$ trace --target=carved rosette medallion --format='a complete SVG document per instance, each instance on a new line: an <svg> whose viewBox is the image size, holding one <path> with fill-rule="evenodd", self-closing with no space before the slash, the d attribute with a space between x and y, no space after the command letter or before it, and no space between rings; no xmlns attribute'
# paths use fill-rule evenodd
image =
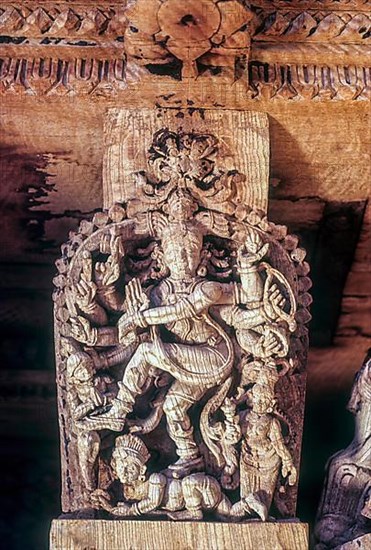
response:
<svg viewBox="0 0 371 550"><path fill-rule="evenodd" d="M147 169L133 175L137 191L136 197L94 215L92 221L84 221L62 250L62 257L57 263L59 273L54 282L56 345L63 469L63 506L65 513L91 509L97 517L163 516L173 519L202 519L205 515L229 520L267 519L271 515L294 517L300 445L306 354L310 279L304 252L284 226L275 226L260 212L240 203L239 187L245 176L236 170L222 171L215 163L220 145L216 134L163 127L154 134L147 156Z"/></svg>
<svg viewBox="0 0 371 550"><path fill-rule="evenodd" d="M226 72L235 75L239 65L247 59L251 41L248 26L253 16L252 12L237 0L190 0L186 2L175 0L139 0L127 13L128 24L125 34L126 51L129 59L146 66L153 72L163 73L167 65L171 70L169 74L175 74L177 66L181 78L194 78L206 70L210 70L215 73Z"/></svg>

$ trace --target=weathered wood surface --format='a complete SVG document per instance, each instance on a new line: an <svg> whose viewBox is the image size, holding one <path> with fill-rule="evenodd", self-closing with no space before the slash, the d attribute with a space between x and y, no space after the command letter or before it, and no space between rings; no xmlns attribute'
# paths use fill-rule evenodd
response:
<svg viewBox="0 0 371 550"><path fill-rule="evenodd" d="M4 203L4 215L0 221L0 254L2 261L48 261L48 251L56 253L59 245L82 218L103 205L101 174L102 167L103 121L104 111L115 104L102 99L97 103L57 98L43 101L16 97L1 102L0 109L2 120L2 171L3 177L0 195ZM366 103L340 104L265 102L259 107L269 114L271 146L271 177L280 179L281 183L273 192L276 198L294 201L293 209L288 207L289 214L303 220L298 199L310 197L325 201L354 201L367 199L369 192L370 166L369 157L369 107ZM175 95L169 98L155 98L164 106L178 106L182 104L181 96ZM202 101L197 96L197 89L192 89L190 97L195 106L202 106ZM236 100L236 93L223 99L222 106L233 105ZM245 101L239 105L246 110L257 108L254 101ZM138 108L138 98L135 102L128 95L126 104L130 108ZM149 107L151 102L143 97L144 106Z"/></svg>
<svg viewBox="0 0 371 550"><path fill-rule="evenodd" d="M81 550L87 548L94 548L101 550L210 550L214 549L225 550L236 548L243 550L255 550L259 548L266 550L308 550L308 526L302 523L290 522L266 523L253 522L240 525L236 524L181 522L177 523L165 522L144 521L62 520L53 520L50 537L50 550Z"/></svg>
<svg viewBox="0 0 371 550"><path fill-rule="evenodd" d="M269 135L268 118L259 112L240 112L228 110L188 109L162 110L147 110L139 109L130 111L110 109L105 120L105 142L103 166L103 204L106 209L116 202L124 202L138 195L138 190L134 175L147 167L147 155L154 134L163 128L168 128L175 132L180 131L215 135L220 145L215 168L225 171L236 170L247 177L238 183L240 204L249 205L256 210L267 211L269 180Z"/></svg>
<svg viewBox="0 0 371 550"><path fill-rule="evenodd" d="M350 387L354 375L371 345L371 209L369 203L364 214L363 224L356 249L352 266L346 281L337 328L332 347L312 349L309 355L308 377L310 386L318 390L328 388L337 389Z"/></svg>
<svg viewBox="0 0 371 550"><path fill-rule="evenodd" d="M308 344L306 324L310 320L309 267L296 237L287 234L287 227L271 224L266 218L269 163L268 119L264 113L198 109L141 110L113 109L108 112L105 131L104 192L107 206L122 201L84 222L63 249L55 282L55 329L62 458L62 506L65 513L94 507L116 516L146 516L158 510L168 510L167 495L151 496L157 473L167 491L185 499L170 510L201 519L207 505L220 517L242 518L256 514L266 522L274 497L279 517L294 517L303 419L306 359ZM119 473L122 453L133 453L141 463L141 475L130 482L135 489L134 503L123 509L114 492L113 481L118 475L126 499L127 478ZM171 375L158 399L159 421L150 420L144 406L153 401L147 390L154 390L148 368ZM104 431L125 433L133 423L126 416L133 411L134 422L144 422L139 437L126 434L109 441ZM242 438L247 441L254 428L261 436L242 446L241 461L234 448ZM215 434L211 417L219 408L226 419ZM188 496L193 482L203 499L198 506ZM209 307L217 312L221 314L223 323L208 321ZM94 381L110 376L109 386L94 390ZM250 384L253 392L246 413L237 408L247 398ZM204 298L204 284L224 296ZM285 441L280 423L281 410L290 433ZM240 501L220 491L236 489L240 484ZM224 432L229 441L222 450L209 438L224 440ZM142 329L131 349L127 334ZM81 368L88 374L82 387L76 372ZM243 450L251 446L261 459L252 458ZM155 337L149 327L157 325L166 328ZM169 440L174 440L179 460L169 450ZM188 329L181 333L177 322L186 320ZM129 316L138 308L137 295L143 303L135 318ZM166 432L161 432L160 418L166 416ZM269 342L257 335L272 331ZM285 490L280 490L280 474L285 480ZM159 299L154 298L157 287L163 289ZM182 479L182 487L174 485L173 478ZM240 322L245 314L249 316L248 325ZM245 503L249 497L255 499L248 509ZM261 317L260 308L267 308L266 317ZM244 466L252 460L254 471ZM85 297L86 284L93 292ZM154 348L150 355L142 355L148 348ZM153 432L153 439L140 438ZM269 313L269 307L278 308L276 313ZM195 412L201 406L200 421ZM211 333L216 339L210 348ZM193 438L193 430L203 446ZM179 288L185 299L178 299ZM111 296L109 304L102 296ZM163 346L164 357L157 346Z"/></svg>
<svg viewBox="0 0 371 550"><path fill-rule="evenodd" d="M141 82L146 86L156 85L152 80L170 80L173 88L177 80L197 76L208 85L210 75L221 83L225 94L236 79L243 83L242 94L246 97L260 98L311 99L323 101L345 99L353 100L367 99L370 93L369 50L369 4L363 1L293 2L252 2L250 8L234 0L227 2L202 0L187 3L187 11L181 2L137 0L135 4L102 1L97 4L86 0L76 5L65 2L48 2L42 6L35 2L2 2L0 16L0 34L3 38L0 53L3 62L0 74L0 94L33 94L40 95L61 94L102 95L127 97L127 86ZM250 56L251 62L249 70L246 62Z"/></svg>
<svg viewBox="0 0 371 550"><path fill-rule="evenodd" d="M3 176L0 196L4 203L4 215L0 221L0 258L4 261L48 262L51 253L57 253L59 245L82 218L103 205L103 194L101 176L103 157L103 113L115 104L102 99L97 103L57 98L43 101L15 96L1 103L2 129L1 167ZM347 108L340 104L279 103L265 102L260 108L267 112L270 121L271 155L271 178L280 180L280 185L273 190L274 198L293 201L292 206L276 205L277 221L284 223L284 209L290 215L286 223L302 221L302 226L306 223L298 200L310 197L312 201L350 201L365 200L369 194L370 165L369 158L369 106L363 103L347 104ZM156 97L162 106L176 107L183 104L181 97L176 94L170 98ZM190 96L194 108L202 106L202 101L197 96L197 89L191 89ZM236 94L223 98L222 106L234 105ZM254 101L244 101L239 105L246 110L257 108ZM135 102L128 96L127 107L138 108L138 98ZM150 107L150 100L143 98L144 106Z"/></svg>
<svg viewBox="0 0 371 550"><path fill-rule="evenodd" d="M370 547L371 549L371 534L368 534L361 536L352 541L342 544L335 548L335 550L369 550Z"/></svg>
<svg viewBox="0 0 371 550"><path fill-rule="evenodd" d="M324 212L328 203L366 200L369 196L370 164L369 98L370 90L369 53L365 35L369 27L364 24L364 15L369 19L370 5L369 0L253 0L252 8L261 21L252 34L248 87L246 71L235 84L204 76L189 84L167 76L147 75L144 68L124 62L122 38L125 26L125 2L37 2L28 0L23 2L0 2L1 59L0 82L2 129L1 180L0 260L8 262L1 271L2 331L2 359L9 371L31 367L50 369L53 358L48 348L50 309L48 305L50 288L44 270L48 271L60 244L81 219L103 205L103 195L100 177L102 164L103 116L107 108L118 106L152 108L155 103L164 106L239 108L265 111L270 117L272 146L272 179L282 181L272 192L276 200L271 206L271 219L302 233L312 261L319 253L317 236L324 223ZM358 317L355 312L366 302L370 286L369 275L356 261L358 266L347 284L347 299L343 305L353 313L341 317L341 332L332 345L331 333L319 349L320 335L313 335L309 366L309 387L325 397L330 391L348 391L353 375L370 343L367 311ZM14 421L1 423L4 436L22 431L36 438L44 424L38 406L27 399L27 411L33 408L38 419L37 424L33 422L31 412L24 414L17 427L15 415L20 409L15 400L3 400L3 407ZM24 400L21 389L28 384L28 374L19 372L14 393ZM323 268L318 263L318 275L314 280L314 289L323 281ZM341 313L338 299L332 306L334 318ZM337 294L341 294L342 284L334 279ZM350 240L346 241L344 257L348 258ZM324 318L319 307L314 320ZM45 392L49 394L50 386L41 382ZM354 226L341 232L354 233ZM14 281L9 275L14 265Z"/></svg>
<svg viewBox="0 0 371 550"><path fill-rule="evenodd" d="M326 474L314 528L315 550L323 550L324 546L330 550L340 548L353 540L358 548L367 548L367 542L358 540L364 535L370 533L371 467L371 402L370 398L371 380L371 350L369 350L360 369L356 375L347 408L354 416L354 432L352 440L347 442L347 446L330 457L326 466Z"/></svg>
<svg viewBox="0 0 371 550"><path fill-rule="evenodd" d="M1 102L2 130L2 147L1 156L2 182L0 196L4 206L0 224L0 256L2 262L9 262L2 268L3 308L5 314L2 318L29 325L36 316L39 322L50 318L50 314L38 313L33 304L41 297L33 291L39 290L41 280L46 280L45 269L52 276L51 262L69 231L75 228L82 218L103 205L103 193L101 180L104 112L114 102L103 98L90 102L75 98L67 99L51 97L46 101L14 95ZM324 208L328 202L364 201L369 195L370 164L369 106L363 102L332 104L301 102L264 102L260 107L268 113L272 148L271 159L271 178L280 184L271 190L274 200L271 204L270 218L280 224L288 223L291 230L312 236L304 242L313 260L316 256L316 235L323 223ZM329 376L334 384L349 387L351 379L369 344L363 336L338 336L336 348L313 349L309 374L313 373L313 383ZM349 291L349 296L365 295L369 289L368 275L361 268L353 274L357 292ZM180 95L157 98L162 105L179 106ZM231 89L230 96L223 99L222 107L239 98ZM30 295L20 300L19 288L29 288ZM136 108L139 102L128 95L127 100L130 108ZM191 88L194 105L201 105L196 90ZM245 109L256 108L255 101L246 101L242 104ZM50 281L45 286L42 303L48 299ZM340 305L337 301L333 309L335 317ZM342 236L338 246L346 246ZM319 338L313 337L312 345L316 345ZM351 234L355 228L342 229ZM323 272L319 264L318 277ZM144 98L147 108L151 102ZM8 275L14 269L14 278Z"/></svg>

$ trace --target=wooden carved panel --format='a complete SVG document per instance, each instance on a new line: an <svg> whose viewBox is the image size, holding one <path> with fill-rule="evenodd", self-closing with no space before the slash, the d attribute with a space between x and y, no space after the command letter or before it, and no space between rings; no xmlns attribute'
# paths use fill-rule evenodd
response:
<svg viewBox="0 0 371 550"><path fill-rule="evenodd" d="M173 90L177 86L200 80L220 102L218 87L223 86L225 95L238 80L242 84L241 99L346 100L368 99L370 95L370 69L369 60L370 26L369 3L365 1L337 2L325 1L269 2L257 0L251 4L240 0L190 0L185 4L179 0L138 0L129 3L103 2L94 6L86 1L75 5L65 2L48 2L44 7L35 2L19 3L3 3L0 9L0 94L61 95L84 95L114 97L118 94L126 99L128 86L134 93L140 81L153 98L156 94L152 84L170 82Z"/></svg>
<svg viewBox="0 0 371 550"><path fill-rule="evenodd" d="M109 110L105 122L105 149L103 171L104 207L108 207L115 202L127 201L138 195L139 188L143 185L143 169L148 168L148 152L151 148L153 136L163 128L172 128L174 132L205 134L215 134L218 140L206 155L197 159L186 149L185 155L195 162L203 163L203 159L212 163L212 171L206 177L227 177L232 181L221 184L227 187L231 185L236 187L236 199L242 204L248 204L256 210L267 211L267 204L269 177L269 134L267 117L260 113L225 110L196 109L191 107L187 110L175 109L164 109L150 110L144 109L132 110L129 117L126 111L115 109ZM137 134L143 137L143 145L138 151L137 142ZM169 153L163 148L162 153L164 162ZM152 179L156 178L153 172L146 177ZM133 174L137 174L135 184L133 186ZM226 198L223 194L222 199L225 204Z"/></svg>
<svg viewBox="0 0 371 550"><path fill-rule="evenodd" d="M211 518L242 520L257 517L264 521L272 514L282 517L293 517L295 513L303 413L308 312L310 283L304 249L298 248L298 239L287 234L287 228L269 223L262 208L256 209L256 200L247 193L248 166L268 158L267 116L256 113L229 113L236 133L249 122L244 139L226 142L233 154L225 155L226 164L223 170L223 126L216 123L219 113L208 113L205 119L186 110L159 114L157 125L147 112L141 120L138 112L114 110L108 117L106 140L110 138L109 128L114 128L105 166L107 186L107 171L123 172L123 201L85 221L62 249L55 294L56 347L63 470L63 511L105 517L162 516L175 520ZM132 127L143 138L135 143L127 137ZM226 161L239 158L240 164L233 170ZM254 141L257 128L262 128L262 136Z"/></svg>

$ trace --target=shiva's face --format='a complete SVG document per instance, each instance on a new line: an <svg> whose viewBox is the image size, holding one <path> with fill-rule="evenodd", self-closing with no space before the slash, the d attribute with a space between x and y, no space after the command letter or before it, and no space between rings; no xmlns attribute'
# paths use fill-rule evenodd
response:
<svg viewBox="0 0 371 550"><path fill-rule="evenodd" d="M200 239L188 234L181 237L172 239L169 235L164 243L163 241L164 261L170 271L171 275L174 279L187 279L195 276L198 265L199 267L202 247L202 238Z"/></svg>

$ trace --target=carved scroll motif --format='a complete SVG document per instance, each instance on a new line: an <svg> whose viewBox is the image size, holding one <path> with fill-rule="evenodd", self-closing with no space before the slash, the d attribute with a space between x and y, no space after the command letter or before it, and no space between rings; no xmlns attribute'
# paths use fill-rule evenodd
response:
<svg viewBox="0 0 371 550"><path fill-rule="evenodd" d="M304 251L297 247L297 239L288 235L285 227L274 225L261 213L241 204L239 190L242 173L215 168L220 145L216 134L163 127L154 134L147 155L147 168L136 175L138 195L83 222L62 251L55 283L56 346L63 462L63 506L65 513L90 509L100 518L107 514L117 517L159 514L174 519L200 519L206 516L235 520L257 517L265 521L271 514L294 517L301 430L307 331L310 281Z"/></svg>

